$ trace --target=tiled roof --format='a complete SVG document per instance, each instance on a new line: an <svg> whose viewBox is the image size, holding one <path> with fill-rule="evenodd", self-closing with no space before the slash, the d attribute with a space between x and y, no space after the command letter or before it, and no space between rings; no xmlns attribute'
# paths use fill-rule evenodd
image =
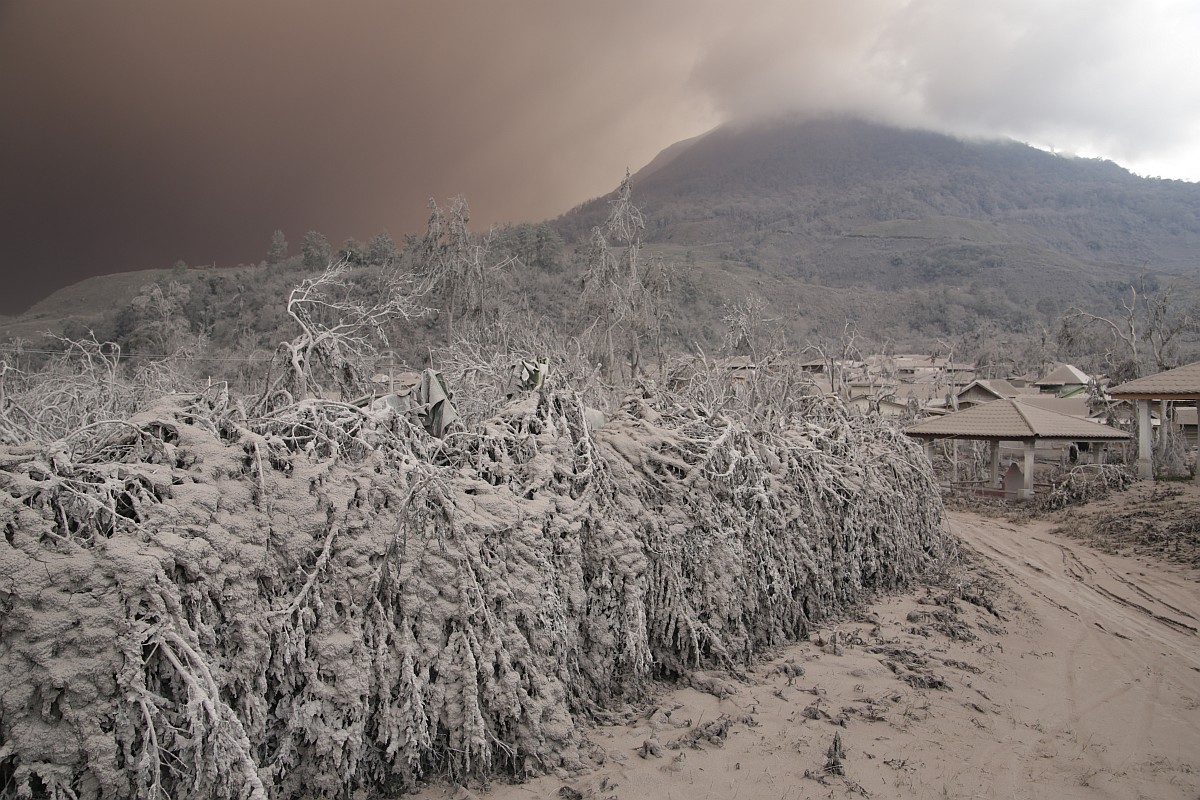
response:
<svg viewBox="0 0 1200 800"><path fill-rule="evenodd" d="M1087 385L1091 378L1072 365L1064 364L1052 371L1045 377L1034 384L1041 386Z"/></svg>
<svg viewBox="0 0 1200 800"><path fill-rule="evenodd" d="M1116 397L1127 395L1151 395L1155 397L1189 396L1200 397L1200 361L1177 368L1121 384L1108 390L1109 395Z"/></svg>
<svg viewBox="0 0 1200 800"><path fill-rule="evenodd" d="M1010 398L1019 395L1019 390L1007 381L1002 379L976 379L962 389L957 393L960 397L966 394L974 387L980 387L997 398Z"/></svg>
<svg viewBox="0 0 1200 800"><path fill-rule="evenodd" d="M980 405L955 413L927 420L907 427L904 433L919 438L948 438L1009 440L1054 439L1073 441L1096 440L1120 440L1128 438L1128 434L1110 427L1073 416L1059 413L1011 399L1002 399Z"/></svg>
<svg viewBox="0 0 1200 800"><path fill-rule="evenodd" d="M1002 397L1009 398L1017 396L1020 392L1018 388L1005 379L997 378L979 382L987 386Z"/></svg>
<svg viewBox="0 0 1200 800"><path fill-rule="evenodd" d="M1086 396L1063 398L1047 395L1021 395L1019 401L1024 404L1037 407L1042 409L1080 418L1089 418L1089 408Z"/></svg>

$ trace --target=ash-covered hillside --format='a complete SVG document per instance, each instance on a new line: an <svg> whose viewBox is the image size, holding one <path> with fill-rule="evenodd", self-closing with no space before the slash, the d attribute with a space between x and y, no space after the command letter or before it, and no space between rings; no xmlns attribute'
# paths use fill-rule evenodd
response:
<svg viewBox="0 0 1200 800"><path fill-rule="evenodd" d="M748 268L769 282L774 278L813 286L862 288L866 294L918 292L942 297L961 314L1018 322L1040 306L1043 315L1073 305L1106 304L1128 282L1149 274L1157 283L1200 277L1200 184L1138 177L1112 162L1058 156L1016 142L966 141L933 132L892 128L852 119L824 119L721 128L669 148L634 176L636 195L648 221L646 241L683 255L689 263L728 271ZM597 198L563 216L557 226L570 239L604 220L608 198ZM940 309L901 295L901 304L921 311L910 321L919 328ZM769 294L778 297L789 288L775 283Z"/></svg>

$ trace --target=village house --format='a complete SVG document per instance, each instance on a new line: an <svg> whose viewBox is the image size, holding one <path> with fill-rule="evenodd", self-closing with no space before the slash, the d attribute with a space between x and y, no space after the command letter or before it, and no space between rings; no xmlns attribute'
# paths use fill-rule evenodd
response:
<svg viewBox="0 0 1200 800"><path fill-rule="evenodd" d="M1062 397L1071 396L1083 393L1091 382L1092 378L1071 364L1062 364L1042 378L1034 383L1039 392Z"/></svg>
<svg viewBox="0 0 1200 800"><path fill-rule="evenodd" d="M959 410L1002 399L1012 399L1024 393L1004 379L977 379L972 381L955 395L955 401Z"/></svg>

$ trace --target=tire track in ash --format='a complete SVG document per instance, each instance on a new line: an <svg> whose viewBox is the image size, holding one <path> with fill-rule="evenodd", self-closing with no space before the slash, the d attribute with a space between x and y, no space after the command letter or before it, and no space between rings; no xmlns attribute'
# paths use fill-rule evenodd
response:
<svg viewBox="0 0 1200 800"><path fill-rule="evenodd" d="M1200 649L1196 644L1200 631L1192 624L1200 607L1199 576L1186 571L1153 572L1142 589L1153 601L1130 589L1118 570L1142 570L1146 566L1127 557L1104 555L1082 544L1073 549L1048 531L1048 523L1034 523L1020 529L982 517L952 512L949 516L954 526L962 528L965 540L1026 595L1085 622L1110 637L1144 650L1170 650L1176 657L1171 668L1190 672L1192 684L1200 668Z"/></svg>
<svg viewBox="0 0 1200 800"><path fill-rule="evenodd" d="M1149 601L1157 603L1177 614L1196 621L1197 617L1144 590L1141 586L1127 579L1110 569L1106 569L1113 579L1130 587L1137 593Z"/></svg>
<svg viewBox="0 0 1200 800"><path fill-rule="evenodd" d="M999 656L1021 687L1007 697L1016 723L1040 735L1031 751L1021 753L1021 763L1047 780L1069 774L1123 788L1090 796L1166 796L1132 788L1158 785L1169 776L1181 786L1192 786L1200 737L1200 718L1195 711L1200 655L1196 633L1187 629L1200 609L1200 583L1188 571L1157 571L1130 558L1105 556L1085 546L1063 547L1044 521L1014 528L979 516L950 513L952 527L1016 593L1037 624L1032 629L1017 625L1004 645L1020 647ZM1150 600L1113 574L1144 569L1149 573L1141 583ZM1182 624L1184 628L1154 619L1154 615Z"/></svg>
<svg viewBox="0 0 1200 800"><path fill-rule="evenodd" d="M991 565L1030 594L1058 609L1078 618L1079 614L1073 609L1057 601L1035 588L1031 582L1021 577L1003 561L989 558ZM987 550L1006 561L1017 558L1014 554L1004 552L988 542L977 540L973 540L968 543L970 547L983 555L981 550ZM1045 570L1025 560L1024 565L1039 573L1045 574Z"/></svg>
<svg viewBox="0 0 1200 800"><path fill-rule="evenodd" d="M1096 575L1096 571L1083 562L1074 549L1060 542L1054 542L1032 536L1030 540L1058 548L1061 552L1065 571L1080 584L1125 607L1133 609L1167 626L1193 636L1200 635L1200 630L1191 625L1158 613L1144 605L1128 598L1121 596L1099 584L1088 579ZM1145 600L1159 605L1187 618L1196 619L1193 615L1153 595L1135 583L1121 576L1109 567L1102 564L1101 568L1108 577L1132 589Z"/></svg>
<svg viewBox="0 0 1200 800"><path fill-rule="evenodd" d="M1110 734L1112 709L1120 707L1132 722L1129 735L1143 736L1146 730L1139 715L1146 689L1138 682L1135 670L1125 665L1139 660L1129 655L1136 651L1128 637L1117 637L1097 620L1109 621L1095 606L1111 602L1089 592L1082 585L1094 571L1087 563L1064 558L1062 550L1031 542L1024 531L983 520L969 520L966 538L1027 603L1025 610L1037 619L1037 628L1026 631L1031 649L1015 655L1023 686L1032 688L1040 699L1034 703L1018 705L1014 720L1027 729L1026 736L1037 737L1029 752L1036 758L1025 761L1033 776L1051 753L1062 754L1065 763L1083 773L1110 773L1119 769L1116 741ZM1028 658L1037 658L1037 667L1030 663Z"/></svg>
<svg viewBox="0 0 1200 800"><path fill-rule="evenodd" d="M1124 577L1111 568L1105 566L1105 571L1109 574L1111 578L1129 587L1144 598L1149 601L1156 603L1173 612L1189 619L1197 620L1196 616L1173 605L1167 601L1157 596L1150 593L1138 584Z"/></svg>

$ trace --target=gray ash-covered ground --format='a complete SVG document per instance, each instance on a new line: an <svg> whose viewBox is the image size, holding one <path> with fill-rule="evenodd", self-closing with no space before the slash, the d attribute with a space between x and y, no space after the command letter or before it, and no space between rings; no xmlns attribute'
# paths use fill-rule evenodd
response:
<svg viewBox="0 0 1200 800"><path fill-rule="evenodd" d="M1078 539L1106 552L1123 552L1156 557L1195 567L1200 567L1200 487L1192 483L1172 482L1139 482L1127 490L1079 509L1068 509L1052 518L1058 522L1053 531Z"/></svg>

